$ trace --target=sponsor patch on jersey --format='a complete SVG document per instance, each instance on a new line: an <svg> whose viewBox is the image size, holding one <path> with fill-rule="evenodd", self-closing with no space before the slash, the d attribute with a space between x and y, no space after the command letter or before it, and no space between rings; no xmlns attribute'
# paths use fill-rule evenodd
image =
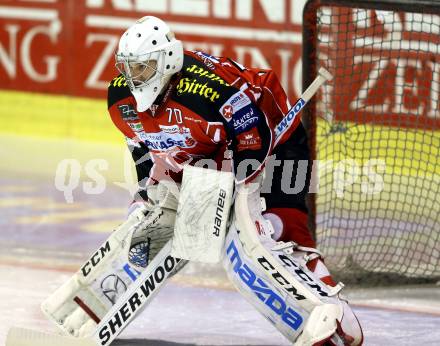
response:
<svg viewBox="0 0 440 346"><path fill-rule="evenodd" d="M127 123L131 129L135 132L145 131L144 130L142 124L139 122L129 122Z"/></svg>
<svg viewBox="0 0 440 346"><path fill-rule="evenodd" d="M242 133L237 136L237 142L238 140L237 149L238 151L249 150L257 150L261 149L262 145L261 138L259 134L258 129L254 127L250 130Z"/></svg>
<svg viewBox="0 0 440 346"><path fill-rule="evenodd" d="M118 105L118 108L121 115L122 119L127 120L138 120L138 115L135 109L134 105L130 104L121 104L123 105Z"/></svg>
<svg viewBox="0 0 440 346"><path fill-rule="evenodd" d="M257 111L252 104L251 104L244 107L237 112L234 113L232 118L233 122L233 126L235 134L239 134L249 130L257 125L259 119Z"/></svg>
<svg viewBox="0 0 440 346"><path fill-rule="evenodd" d="M227 120L230 121L231 117L232 119L233 111L233 107L231 105L227 105L223 108L222 113L223 117Z"/></svg>
<svg viewBox="0 0 440 346"><path fill-rule="evenodd" d="M149 133L142 132L136 133L139 139L145 143L150 150L161 151L166 151L177 147L182 148L191 148L195 146L196 142L192 136L189 128L180 128L177 126L161 126L161 132Z"/></svg>
<svg viewBox="0 0 440 346"><path fill-rule="evenodd" d="M190 134L190 129L186 127L182 127L178 125L169 125L171 126L163 125L159 125L160 128L162 132L169 134Z"/></svg>
<svg viewBox="0 0 440 346"><path fill-rule="evenodd" d="M200 57L204 63L209 69L214 70L215 68L215 64L219 64L219 60L215 58L215 57L203 52L198 51L194 51L196 55Z"/></svg>
<svg viewBox="0 0 440 346"><path fill-rule="evenodd" d="M246 106L251 104L251 100L250 99L244 92L240 91L238 91L229 98L222 106L219 111L222 116L229 122L232 118L232 113L230 118L226 117L227 114L229 117L229 114L232 107L232 112L233 114L237 112Z"/></svg>
<svg viewBox="0 0 440 346"><path fill-rule="evenodd" d="M177 95L180 96L184 94L188 94L197 95L201 97L205 98L214 103L218 99L220 98L220 93L211 87L209 86L207 82L203 83L196 79L191 79L186 77L181 79L180 79L176 87L177 91Z"/></svg>

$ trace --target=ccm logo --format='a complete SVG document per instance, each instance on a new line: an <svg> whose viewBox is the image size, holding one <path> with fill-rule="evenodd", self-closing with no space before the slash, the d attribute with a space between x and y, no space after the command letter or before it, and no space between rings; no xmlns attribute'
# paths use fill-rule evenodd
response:
<svg viewBox="0 0 440 346"><path fill-rule="evenodd" d="M320 296L327 297L328 293L324 291L318 283L310 276L297 264L291 259L288 256L284 255L278 255L279 259L287 266L290 267L294 267L294 273L301 279L310 287L316 291Z"/></svg>
<svg viewBox="0 0 440 346"><path fill-rule="evenodd" d="M89 275L93 267L95 267L100 261L100 260L104 258L107 253L111 251L110 242L108 241L104 244L106 245L101 246L99 250L94 253L94 254L85 264L81 269L83 276L86 277Z"/></svg>
<svg viewBox="0 0 440 346"><path fill-rule="evenodd" d="M283 276L276 269L265 257L258 257L257 260L264 270L269 273L276 282L277 282L297 300L302 300L306 299L306 297L300 294L295 286L294 286Z"/></svg>

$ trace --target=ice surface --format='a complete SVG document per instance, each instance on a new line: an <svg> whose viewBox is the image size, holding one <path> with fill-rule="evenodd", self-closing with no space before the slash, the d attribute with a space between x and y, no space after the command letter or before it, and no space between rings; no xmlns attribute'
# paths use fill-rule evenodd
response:
<svg viewBox="0 0 440 346"><path fill-rule="evenodd" d="M237 293L232 290L190 286L177 278L165 287L151 304L123 333L115 345L260 345L289 345L288 341L276 331L272 325L264 319ZM0 265L0 294L2 298L0 304L0 345L4 344L7 331L11 326L17 326L52 332L57 330L44 317L40 311L39 306L42 301L71 275L71 273L45 269L27 268L15 265ZM440 310L437 315L384 309L390 301L383 292L379 291L375 304L381 303L381 307L354 307L363 326L365 335L365 345L399 346L404 345L440 345ZM350 296L358 303L368 304L375 290L350 291ZM417 306L417 299L413 297L409 304L405 304L405 298L399 296L403 307L411 306L415 310ZM424 311L422 303L420 310ZM425 297L423 301L430 301ZM439 302L432 301L433 305Z"/></svg>

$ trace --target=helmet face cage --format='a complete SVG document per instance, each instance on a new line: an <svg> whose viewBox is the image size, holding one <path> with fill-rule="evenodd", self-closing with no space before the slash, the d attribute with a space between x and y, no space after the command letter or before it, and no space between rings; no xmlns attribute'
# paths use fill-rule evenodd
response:
<svg viewBox="0 0 440 346"><path fill-rule="evenodd" d="M129 88L136 102L136 108L138 112L144 112L152 105L159 95L168 84L171 76L181 70L184 56L182 42L176 39L167 24L158 18L150 16L146 16L139 20L124 32L119 41L118 49L115 55L116 67L125 78L126 84Z"/></svg>
<svg viewBox="0 0 440 346"><path fill-rule="evenodd" d="M128 86L132 91L136 88L142 88L147 86L158 79L163 77L163 67L166 53L163 49L158 51L152 52L136 56L131 55L127 56L122 53L116 53L115 58L116 62L115 66L125 78Z"/></svg>

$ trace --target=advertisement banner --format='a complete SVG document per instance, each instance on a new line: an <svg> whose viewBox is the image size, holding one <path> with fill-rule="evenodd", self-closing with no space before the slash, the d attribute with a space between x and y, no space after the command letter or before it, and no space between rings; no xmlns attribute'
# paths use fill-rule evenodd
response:
<svg viewBox="0 0 440 346"><path fill-rule="evenodd" d="M1 89L7 89L102 98L106 96L107 83L117 74L114 64L114 55L119 38L125 29L143 15L154 15L168 22L177 37L184 42L185 50L201 50L213 55L230 57L245 65L264 68L274 68L290 98L295 101L301 89L301 18L304 1L292 0L236 0L84 0L80 1L66 0L4 1L0 3L0 69Z"/></svg>
<svg viewBox="0 0 440 346"><path fill-rule="evenodd" d="M390 126L440 129L439 97L440 89L440 16L405 12L393 12L366 10L338 9L332 8L332 24L339 29L331 32L323 33L323 37L332 37L333 43L326 46L322 45L321 58L326 56L335 74L332 106L335 119L345 121L354 121L358 123L377 123Z"/></svg>

